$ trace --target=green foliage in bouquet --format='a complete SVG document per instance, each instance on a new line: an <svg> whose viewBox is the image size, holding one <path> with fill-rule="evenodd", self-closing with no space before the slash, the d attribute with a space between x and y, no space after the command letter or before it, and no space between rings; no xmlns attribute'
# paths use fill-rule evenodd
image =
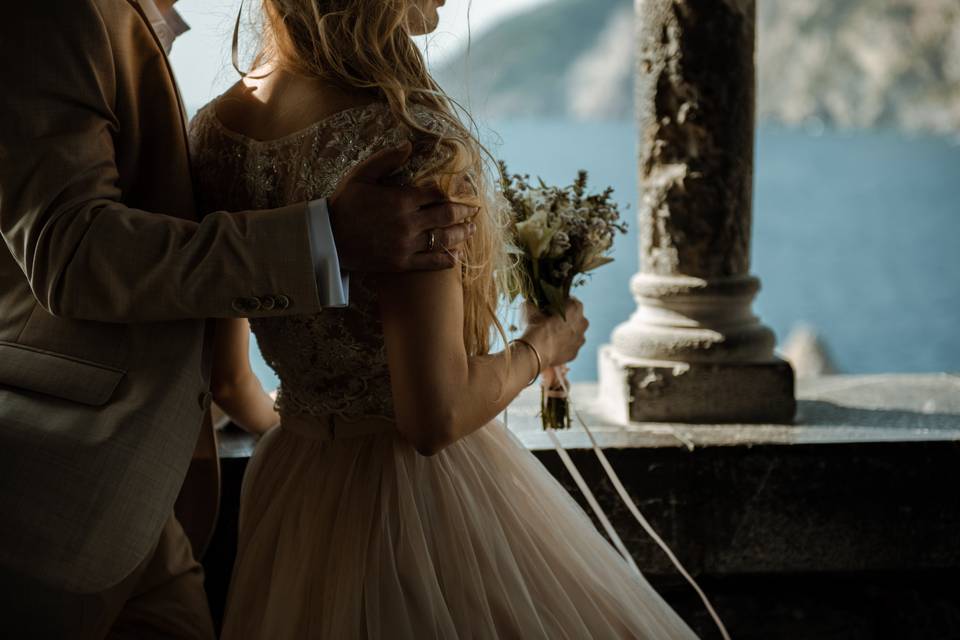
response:
<svg viewBox="0 0 960 640"><path fill-rule="evenodd" d="M502 194L510 209L510 227L513 243L512 251L519 264L520 277L516 289L508 292L512 302L520 295L545 313L562 315L573 288L585 282L584 275L614 260L609 255L616 234L627 232L627 224L621 221L619 209L613 198L613 188L608 188L597 194L588 194L588 173L581 170L573 184L565 187L548 186L540 179L533 185L529 175L509 174L505 163L501 162ZM569 409L565 389L553 387L543 391L542 415L545 428L569 428ZM562 371L555 376L562 388L566 385Z"/></svg>

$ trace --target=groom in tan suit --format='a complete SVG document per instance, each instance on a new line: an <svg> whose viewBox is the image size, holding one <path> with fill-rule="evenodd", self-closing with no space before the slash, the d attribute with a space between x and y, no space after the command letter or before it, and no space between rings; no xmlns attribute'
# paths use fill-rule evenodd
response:
<svg viewBox="0 0 960 640"><path fill-rule="evenodd" d="M212 638L213 632L202 588L202 571L172 510L197 442L210 442L209 422L210 318L316 313L324 306L346 303L340 268L375 270L449 267L453 260L441 252L425 252L431 233L448 247L462 241L470 231L461 222L473 212L438 200L435 194L380 185L375 180L404 162L405 150L382 155L342 185L335 198L269 211L199 215L192 189L184 110L165 54L183 25L167 0L20 0L6 4L0 24L0 230L0 556L0 623L4 637L102 638L107 636Z"/></svg>

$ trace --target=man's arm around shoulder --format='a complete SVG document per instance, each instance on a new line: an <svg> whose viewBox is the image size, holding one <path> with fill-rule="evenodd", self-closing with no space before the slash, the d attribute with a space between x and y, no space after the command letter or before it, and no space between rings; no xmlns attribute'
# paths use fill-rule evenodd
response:
<svg viewBox="0 0 960 640"><path fill-rule="evenodd" d="M124 205L114 142L124 125L117 113L116 55L137 55L132 51L115 52L110 29L94 0L51 0L43 2L17 2L0 25L0 72L6 80L7 98L0 102L0 236L29 281L37 300L51 313L79 319L113 322L159 321L189 318L259 315L258 299L277 298L296 303L269 312L309 313L320 309L310 253L305 203L274 211L209 215L200 222L138 210Z"/></svg>

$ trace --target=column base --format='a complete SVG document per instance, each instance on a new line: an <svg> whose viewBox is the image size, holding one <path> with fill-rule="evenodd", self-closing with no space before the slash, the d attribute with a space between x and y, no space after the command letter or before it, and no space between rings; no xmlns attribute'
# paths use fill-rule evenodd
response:
<svg viewBox="0 0 960 640"><path fill-rule="evenodd" d="M788 363L778 358L760 362L736 363L711 362L687 363L635 359L620 355L612 345L605 345L599 352L600 395L603 408L610 418L619 422L675 422L709 424L716 423L763 423L792 424L796 411L793 368Z"/></svg>

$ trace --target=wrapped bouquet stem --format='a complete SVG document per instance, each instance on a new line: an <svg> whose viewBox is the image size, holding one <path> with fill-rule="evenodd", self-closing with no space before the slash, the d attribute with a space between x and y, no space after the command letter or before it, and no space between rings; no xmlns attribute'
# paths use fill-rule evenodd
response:
<svg viewBox="0 0 960 640"><path fill-rule="evenodd" d="M548 186L540 179L533 185L528 175L509 174L505 165L501 164L502 194L509 207L514 253L522 273L517 290L510 292L513 299L522 296L544 314L562 316L572 289L585 281L585 275L613 260L609 255L615 235L626 231L626 224L621 221L618 207L612 198L613 188L592 195L587 192L588 173L581 170L573 184L563 187ZM565 429L570 427L569 386L566 367L555 367L544 372L541 381L542 389L541 412L544 429Z"/></svg>
<svg viewBox="0 0 960 640"><path fill-rule="evenodd" d="M570 429L569 384L566 375L569 370L566 366L551 367L544 371L541 377L541 414L543 422L545 428L562 429Z"/></svg>

